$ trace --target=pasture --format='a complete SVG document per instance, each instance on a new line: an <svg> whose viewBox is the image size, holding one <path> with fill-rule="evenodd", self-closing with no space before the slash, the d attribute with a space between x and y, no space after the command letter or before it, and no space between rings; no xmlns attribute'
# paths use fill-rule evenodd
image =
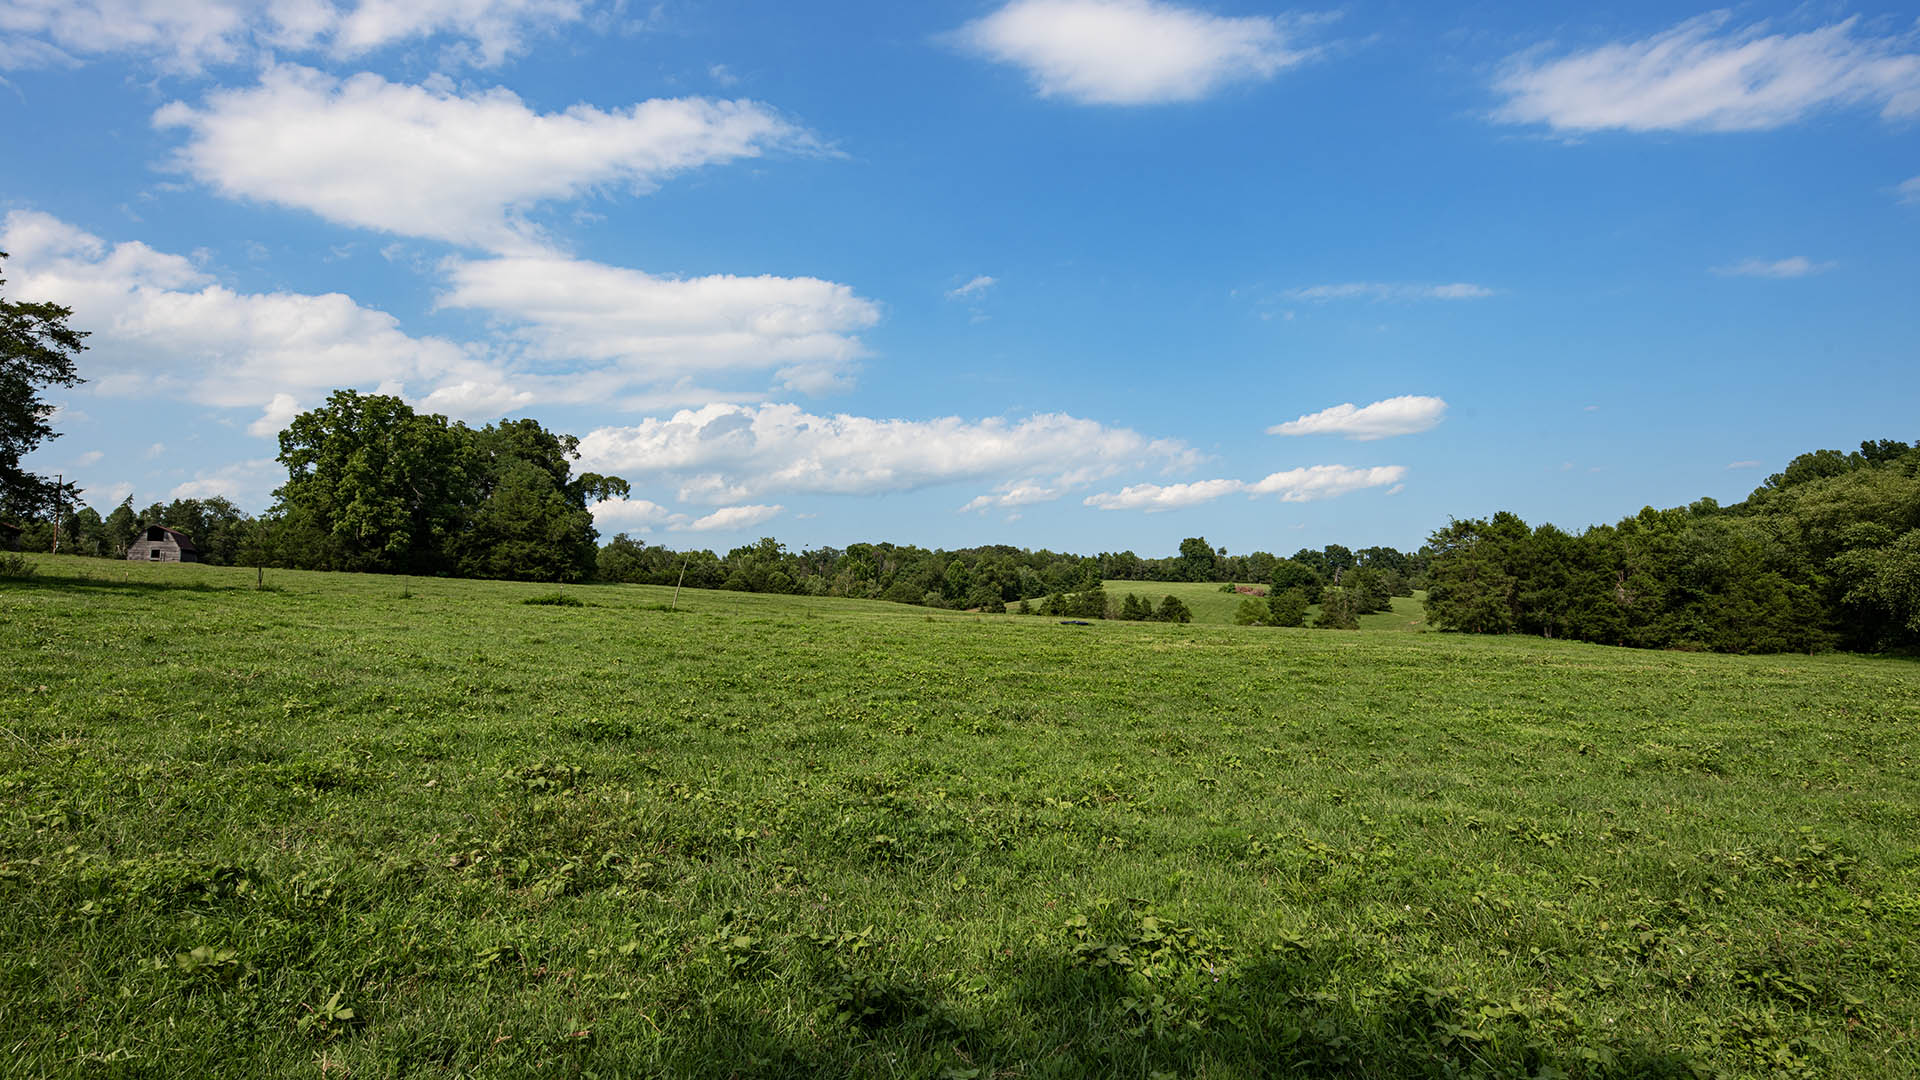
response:
<svg viewBox="0 0 1920 1080"><path fill-rule="evenodd" d="M1529 639L1108 622L1090 627L860 602L701 592L622 586L566 587L581 606L530 603L554 587L270 571L260 592L250 570L37 557L35 578L0 581L0 1039L17 1076L897 1076L902 1077L1913 1076L1920 1066L1920 665L1895 659L1639 652Z"/></svg>

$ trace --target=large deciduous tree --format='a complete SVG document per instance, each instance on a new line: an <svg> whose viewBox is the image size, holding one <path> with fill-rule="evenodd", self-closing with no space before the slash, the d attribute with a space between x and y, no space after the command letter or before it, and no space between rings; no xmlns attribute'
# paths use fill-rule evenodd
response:
<svg viewBox="0 0 1920 1080"><path fill-rule="evenodd" d="M85 332L72 329L68 324L72 309L48 302L9 301L0 293L0 511L32 515L55 496L54 483L24 470L20 460L43 442L58 435L48 423L54 408L40 399L40 391L49 386L73 386L80 382L74 359L84 348Z"/></svg>
<svg viewBox="0 0 1920 1080"><path fill-rule="evenodd" d="M289 469L289 481L279 490L277 552L280 562L325 569L451 574L523 580L574 581L593 575L597 537L587 503L629 491L619 477L571 473L579 440L549 432L531 419L504 421L477 431L436 414L417 414L399 398L340 390L323 407L298 415L280 437L280 460Z"/></svg>

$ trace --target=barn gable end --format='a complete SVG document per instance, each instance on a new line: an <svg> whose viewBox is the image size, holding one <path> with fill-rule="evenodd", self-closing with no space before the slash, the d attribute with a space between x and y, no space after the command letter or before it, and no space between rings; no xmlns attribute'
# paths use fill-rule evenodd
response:
<svg viewBox="0 0 1920 1080"><path fill-rule="evenodd" d="M197 548L185 534L161 525L150 525L144 529L140 535L128 548L127 557L128 561L169 562L199 562L200 558Z"/></svg>

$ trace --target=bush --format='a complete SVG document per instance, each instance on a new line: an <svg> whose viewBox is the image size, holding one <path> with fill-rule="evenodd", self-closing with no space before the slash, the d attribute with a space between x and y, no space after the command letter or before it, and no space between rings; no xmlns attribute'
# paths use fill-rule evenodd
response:
<svg viewBox="0 0 1920 1080"><path fill-rule="evenodd" d="M560 592L555 592L527 598L522 601L524 605L547 606L580 607L588 606L586 602L576 596Z"/></svg>
<svg viewBox="0 0 1920 1080"><path fill-rule="evenodd" d="M1303 627L1309 604L1304 591L1299 588L1291 588L1271 594L1268 598L1269 620L1272 625L1280 627Z"/></svg>
<svg viewBox="0 0 1920 1080"><path fill-rule="evenodd" d="M36 572L37 566L21 554L13 552L0 552L0 577L25 578L32 577Z"/></svg>
<svg viewBox="0 0 1920 1080"><path fill-rule="evenodd" d="M1150 619L1153 614L1151 603L1132 593L1128 593L1121 606L1119 618L1126 621L1144 621Z"/></svg>
<svg viewBox="0 0 1920 1080"><path fill-rule="evenodd" d="M1271 625L1271 615L1269 605L1262 599L1249 596L1242 600L1235 614L1234 622L1238 625Z"/></svg>

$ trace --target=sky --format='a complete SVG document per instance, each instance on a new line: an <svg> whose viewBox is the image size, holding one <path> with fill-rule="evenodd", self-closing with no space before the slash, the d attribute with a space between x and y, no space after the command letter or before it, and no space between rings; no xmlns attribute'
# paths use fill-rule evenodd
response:
<svg viewBox="0 0 1920 1080"><path fill-rule="evenodd" d="M601 533L722 551L770 534L794 549L866 541L1170 554L1190 535L1236 552L1382 544L1412 550L1448 521L1506 510L1573 529L1703 497L1736 502L1801 451L1920 435L1920 11L1911 6L1366 2L1303 9L1234 0L1002 0L800 4L735 0L0 0L0 294L65 304L90 337L78 388L51 390L59 432L26 465L78 481L95 508L222 494L253 513L273 505L280 428L339 388L385 393L474 426L517 416L581 437L579 468L626 477L633 493L594 508Z"/></svg>

